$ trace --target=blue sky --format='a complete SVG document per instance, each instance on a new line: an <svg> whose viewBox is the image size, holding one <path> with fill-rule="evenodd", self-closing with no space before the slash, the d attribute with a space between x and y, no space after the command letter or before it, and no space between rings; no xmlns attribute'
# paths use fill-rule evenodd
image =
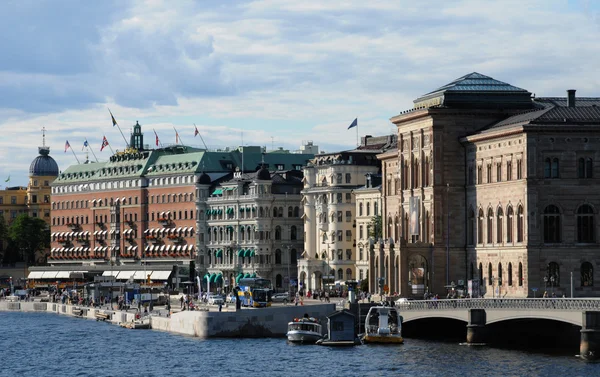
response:
<svg viewBox="0 0 600 377"><path fill-rule="evenodd" d="M352 148L356 143L356 132L345 128L358 116L360 134L384 135L395 131L388 119L411 106L415 98L468 73L475 71L528 90L539 96L565 96L565 89L576 88L578 96L600 96L600 83L597 60L600 55L600 2L572 0L550 1L358 1L328 2L307 0L219 1L140 1L10 0L0 3L0 125L3 137L0 143L0 176L11 176L10 185L26 185L29 165L37 153L42 127L47 129L46 141L61 170L76 162L72 152L63 153L66 139L82 162L86 158L82 145L86 137L100 161L109 158L107 149L100 153L101 137L106 136L114 150L123 149L124 142L116 127L111 126L109 107L127 137L136 120L141 123L148 143L152 143L154 128L164 144L175 143L174 126L185 144L201 146L200 138L194 138L194 122L210 148L241 145L260 145L298 149L302 140L312 140L323 150L332 151Z"/></svg>

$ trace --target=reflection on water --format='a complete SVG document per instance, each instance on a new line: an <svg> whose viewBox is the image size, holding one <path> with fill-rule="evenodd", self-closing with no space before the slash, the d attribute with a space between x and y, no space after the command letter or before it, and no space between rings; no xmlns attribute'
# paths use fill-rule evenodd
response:
<svg viewBox="0 0 600 377"><path fill-rule="evenodd" d="M155 331L129 330L105 323L44 313L11 313L0 313L0 325L3 333L0 339L0 347L3 351L3 367L0 371L0 376L183 376L199 375L224 376L326 376L330 377L399 375L408 376L551 376L587 376L600 375L600 364L588 364L570 355L553 355L487 347L473 347L461 346L456 342L440 342L407 338L405 344L400 346L366 345L347 348L334 348L290 344L284 339L215 339L205 340Z"/></svg>

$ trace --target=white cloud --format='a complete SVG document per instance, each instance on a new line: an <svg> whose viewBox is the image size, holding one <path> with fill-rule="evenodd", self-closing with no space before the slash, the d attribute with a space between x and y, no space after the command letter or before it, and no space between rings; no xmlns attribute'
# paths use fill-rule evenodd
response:
<svg viewBox="0 0 600 377"><path fill-rule="evenodd" d="M61 169L75 162L71 153L63 153L66 138L80 156L84 136L98 150L104 133L115 148L123 139L111 125L106 106L110 107L128 137L129 129L139 119L146 134L146 143L153 144L153 127L163 140L174 139L174 125L186 143L203 144L193 136L193 122L197 123L210 147L240 145L243 131L245 144L270 145L271 138L287 149L297 149L300 140L311 140L329 151L354 147L357 133L345 128L358 116L360 134L384 134L392 132L389 118L412 106L413 99L474 70L544 96L564 95L565 88L578 88L578 95L597 96L599 84L596 63L600 48L596 41L600 24L597 7L581 2L545 1L465 1L428 3L408 1L286 1L220 2L170 1L100 2L93 7L69 0L40 2L35 8L19 2L5 4L0 19L0 33L12 38L0 40L0 47L7 57L0 62L0 127L6 136L0 143L0 172L11 172L11 182L26 184L27 169L41 142L41 126L48 128L48 141Z"/></svg>

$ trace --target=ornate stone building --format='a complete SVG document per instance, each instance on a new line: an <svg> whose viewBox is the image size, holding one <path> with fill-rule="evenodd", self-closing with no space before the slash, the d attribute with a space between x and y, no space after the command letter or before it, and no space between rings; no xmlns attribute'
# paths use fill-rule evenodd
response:
<svg viewBox="0 0 600 377"><path fill-rule="evenodd" d="M488 296L533 297L535 292L570 296L571 285L575 296L596 295L599 291L594 282L594 256L598 246L598 212L600 197L596 191L600 122L600 98L576 98L574 89L566 98L533 98L530 92L473 72L415 100L415 108L390 119L398 128L398 153L381 155L383 175L384 237L395 241L384 246L384 264L390 286L405 296L422 296L424 291L446 294L445 287L475 281L474 292Z"/></svg>
<svg viewBox="0 0 600 377"><path fill-rule="evenodd" d="M374 137L364 136L360 146L353 150L318 155L304 170L305 177L303 193L304 217L304 230L305 234L303 258L298 261L299 279L305 289L321 289L328 285L342 284L346 280L357 279L356 203L353 191L365 185L367 175L380 173L380 163L375 156L395 146L395 136ZM363 267L368 257L365 252L360 262ZM366 271L362 268L363 278L366 278Z"/></svg>
<svg viewBox="0 0 600 377"><path fill-rule="evenodd" d="M212 183L208 174L202 174L197 183L197 198L198 212L197 227L199 234L199 257L198 270L205 280L210 280L212 286L222 287L226 290L233 286L243 277L260 277L272 280L273 286L277 291L289 291L297 280L297 260L303 247L302 212L300 192L302 188L302 172L297 170L270 172L265 167L256 172L246 173L236 172L232 179Z"/></svg>

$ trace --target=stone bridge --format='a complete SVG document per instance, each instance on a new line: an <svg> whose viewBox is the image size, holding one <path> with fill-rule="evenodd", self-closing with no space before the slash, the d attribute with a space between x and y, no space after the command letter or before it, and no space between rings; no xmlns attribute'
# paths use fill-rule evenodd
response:
<svg viewBox="0 0 600 377"><path fill-rule="evenodd" d="M585 299L555 298L499 299L460 299L420 300L408 301L397 305L405 323L422 319L441 318L453 319L465 322L467 326L467 344L484 344L486 337L486 325L504 321L524 319L541 319L558 321L567 323L581 327L580 355L585 359L592 360L600 358L600 299L590 298Z"/></svg>

